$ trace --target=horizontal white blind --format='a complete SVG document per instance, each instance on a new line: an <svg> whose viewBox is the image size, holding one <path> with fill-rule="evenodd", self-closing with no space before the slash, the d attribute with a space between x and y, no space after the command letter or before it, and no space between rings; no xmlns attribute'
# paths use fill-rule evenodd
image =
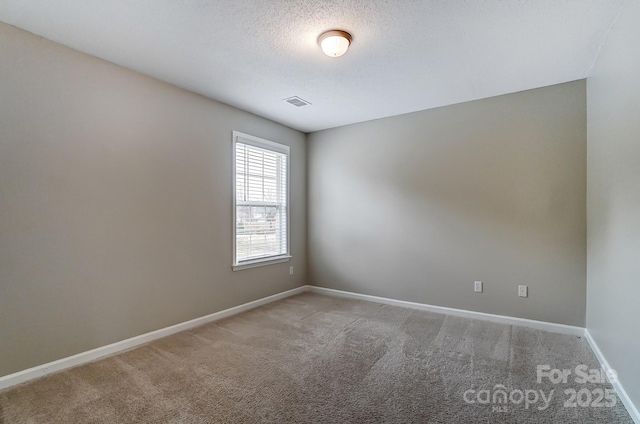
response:
<svg viewBox="0 0 640 424"><path fill-rule="evenodd" d="M236 202L235 243L237 264L248 261L284 255L288 254L287 217L287 167L288 163L286 154L244 143L237 141L235 145L236 153Z"/></svg>

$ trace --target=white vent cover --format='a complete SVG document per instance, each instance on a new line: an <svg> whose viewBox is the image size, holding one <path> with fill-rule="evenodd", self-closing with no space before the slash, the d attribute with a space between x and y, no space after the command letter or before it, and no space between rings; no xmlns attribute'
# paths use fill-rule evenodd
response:
<svg viewBox="0 0 640 424"><path fill-rule="evenodd" d="M283 100L297 107L303 107L301 106L311 105L311 103L297 96L293 96L285 99Z"/></svg>

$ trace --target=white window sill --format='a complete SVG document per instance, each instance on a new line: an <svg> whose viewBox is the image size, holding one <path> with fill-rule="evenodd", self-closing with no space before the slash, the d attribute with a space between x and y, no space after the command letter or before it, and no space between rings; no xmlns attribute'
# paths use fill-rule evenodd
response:
<svg viewBox="0 0 640 424"><path fill-rule="evenodd" d="M289 261L289 259L293 257L289 255L280 256L271 258L259 259L251 261L247 261L240 264L234 265L232 267L233 271L238 271L240 270L252 268L280 263Z"/></svg>

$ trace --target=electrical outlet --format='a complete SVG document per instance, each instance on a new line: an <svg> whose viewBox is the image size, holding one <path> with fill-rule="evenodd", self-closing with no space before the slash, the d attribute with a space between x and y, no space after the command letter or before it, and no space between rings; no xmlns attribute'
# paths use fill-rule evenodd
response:
<svg viewBox="0 0 640 424"><path fill-rule="evenodd" d="M474 291L479 293L483 292L483 285L482 281L475 281L474 284Z"/></svg>
<svg viewBox="0 0 640 424"><path fill-rule="evenodd" d="M525 285L519 285L518 288L518 296L521 297L528 297L528 287Z"/></svg>
<svg viewBox="0 0 640 424"><path fill-rule="evenodd" d="M291 275L295 274L294 273L294 267L292 266L290 266L289 273Z"/></svg>

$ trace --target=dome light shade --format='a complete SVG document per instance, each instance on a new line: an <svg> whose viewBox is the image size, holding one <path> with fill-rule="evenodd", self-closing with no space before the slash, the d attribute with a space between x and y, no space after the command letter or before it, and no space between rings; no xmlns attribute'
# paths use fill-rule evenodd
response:
<svg viewBox="0 0 640 424"><path fill-rule="evenodd" d="M318 43L325 54L330 57L338 57L345 54L350 45L352 38L350 34L341 30L330 30L320 35L318 39Z"/></svg>

